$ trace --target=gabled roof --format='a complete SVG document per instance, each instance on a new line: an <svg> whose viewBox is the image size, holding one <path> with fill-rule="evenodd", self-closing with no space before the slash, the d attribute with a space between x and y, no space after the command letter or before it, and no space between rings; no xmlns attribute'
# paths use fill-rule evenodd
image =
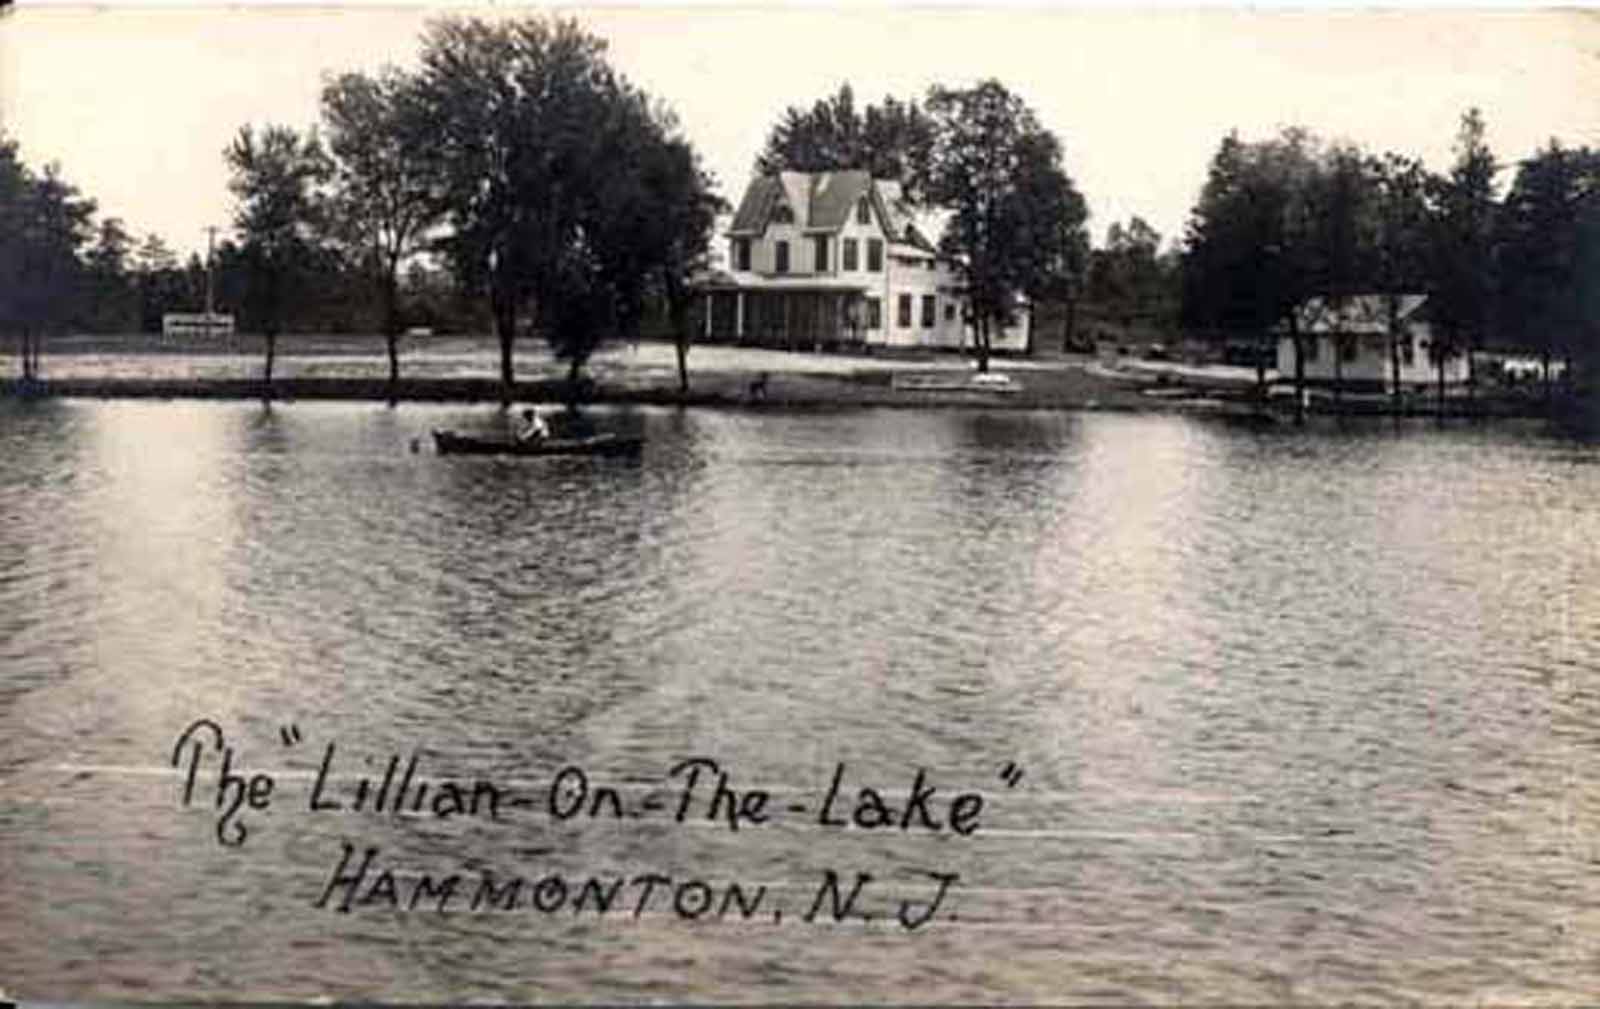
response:
<svg viewBox="0 0 1600 1009"><path fill-rule="evenodd" d="M810 176L810 204L806 227L814 229L837 230L848 221L860 198L869 193L872 181L868 172L857 170L820 173Z"/></svg>
<svg viewBox="0 0 1600 1009"><path fill-rule="evenodd" d="M1388 332L1390 296L1382 294L1364 294L1346 297L1338 308L1325 298L1312 298L1299 309L1299 321L1302 331L1311 334L1337 333L1382 335ZM1428 299L1423 294L1401 294L1392 296L1397 299L1397 319L1402 322L1410 321Z"/></svg>
<svg viewBox="0 0 1600 1009"><path fill-rule="evenodd" d="M752 178L728 232L733 235L754 235L763 232L774 208L780 201L786 203L794 213L794 224L805 231L836 231L847 222L860 198L871 194L874 186L870 173L859 170L809 173L789 172Z"/></svg>
<svg viewBox="0 0 1600 1009"><path fill-rule="evenodd" d="M729 234L758 233L763 230L773 205L779 196L780 184L777 176L761 176L752 179L735 214L733 222L729 230Z"/></svg>

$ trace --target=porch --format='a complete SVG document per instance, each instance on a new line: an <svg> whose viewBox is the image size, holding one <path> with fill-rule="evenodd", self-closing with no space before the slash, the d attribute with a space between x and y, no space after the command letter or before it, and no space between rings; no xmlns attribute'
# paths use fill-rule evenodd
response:
<svg viewBox="0 0 1600 1009"><path fill-rule="evenodd" d="M729 286L702 288L703 340L786 350L812 350L866 345L867 304L865 295L858 287L810 287L786 289Z"/></svg>

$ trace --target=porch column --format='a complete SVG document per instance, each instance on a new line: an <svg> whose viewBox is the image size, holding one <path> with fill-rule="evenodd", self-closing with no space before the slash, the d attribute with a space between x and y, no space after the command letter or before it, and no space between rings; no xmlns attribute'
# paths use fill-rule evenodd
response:
<svg viewBox="0 0 1600 1009"><path fill-rule="evenodd" d="M715 291L707 290L704 296L704 313L703 336L706 340L710 340L713 334L713 319L715 308Z"/></svg>
<svg viewBox="0 0 1600 1009"><path fill-rule="evenodd" d="M743 342L744 334L745 300L745 294L743 290L735 292L735 321L734 334L737 342Z"/></svg>

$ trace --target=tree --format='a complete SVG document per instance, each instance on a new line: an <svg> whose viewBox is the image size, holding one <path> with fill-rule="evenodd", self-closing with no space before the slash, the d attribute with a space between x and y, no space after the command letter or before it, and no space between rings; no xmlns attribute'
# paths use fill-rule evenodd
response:
<svg viewBox="0 0 1600 1009"><path fill-rule="evenodd" d="M689 315L694 295L691 278L708 265L708 254L716 216L727 205L715 193L712 178L702 170L693 147L684 139L663 135L647 152L640 164L645 189L654 212L646 216L635 239L656 266L660 294L666 306L676 352L680 393L689 392L687 361L692 337Z"/></svg>
<svg viewBox="0 0 1600 1009"><path fill-rule="evenodd" d="M1485 140L1485 126L1480 112L1475 107L1462 116L1455 144L1455 161L1448 175L1434 183L1434 198L1437 206L1431 256L1434 287L1431 302L1435 324L1432 353L1438 376L1438 405L1442 415L1444 404L1444 368L1449 358L1466 354L1470 378L1472 354L1486 337L1495 287L1493 236L1495 210L1494 179L1497 167Z"/></svg>
<svg viewBox="0 0 1600 1009"><path fill-rule="evenodd" d="M1168 282L1160 252L1161 236L1140 217L1135 216L1125 225L1114 221L1108 230L1105 247L1091 252L1089 271L1089 295L1098 310L1116 319L1124 329L1131 327L1137 318L1146 318L1161 321L1165 313Z"/></svg>
<svg viewBox="0 0 1600 1009"><path fill-rule="evenodd" d="M399 301L399 272L406 259L422 249L430 228L442 213L427 122L414 80L392 67L375 74L346 73L326 84L322 94L322 107L335 167L331 210L337 230L355 260L367 268L378 296L381 324L388 354L391 404L399 381L398 341L401 328Z"/></svg>
<svg viewBox="0 0 1600 1009"><path fill-rule="evenodd" d="M1397 416L1401 407L1401 330L1399 318L1402 296L1424 290L1428 282L1427 257L1431 213L1427 196L1429 188L1428 173L1419 161L1392 152L1370 159L1366 170L1375 188L1374 199L1375 230L1373 238L1374 287L1384 299L1390 365L1392 406Z"/></svg>
<svg viewBox="0 0 1600 1009"><path fill-rule="evenodd" d="M1498 328L1541 357L1546 399L1550 393L1550 364L1553 357L1570 358L1595 320L1588 303L1586 278L1595 276L1585 254L1590 250L1597 213L1595 196L1600 193L1600 156L1586 148L1569 150L1553 139L1548 146L1522 162L1495 224L1495 249L1501 286L1497 294Z"/></svg>
<svg viewBox="0 0 1600 1009"><path fill-rule="evenodd" d="M1337 146L1325 154L1311 178L1309 252L1313 286L1320 296L1320 304L1335 319L1342 319L1351 298L1371 290L1374 274L1374 188L1365 156L1353 146ZM1350 343L1354 336L1336 329L1333 353L1334 377L1333 391L1336 409L1342 398L1344 360L1358 348Z"/></svg>
<svg viewBox="0 0 1600 1009"><path fill-rule="evenodd" d="M887 95L879 105L870 105L858 112L850 85L846 82L835 95L818 101L808 110L795 106L788 107L770 131L765 146L755 162L755 173L765 175L786 171L811 172L865 169L875 178L899 179L909 200L917 201L926 182L925 173L934 140L934 124L915 101L902 102Z"/></svg>
<svg viewBox="0 0 1600 1009"><path fill-rule="evenodd" d="M138 293L135 286L132 265L133 240L120 219L113 217L101 221L96 231L94 245L88 250L86 259L87 315L84 321L92 329L102 332L115 332L138 328Z"/></svg>
<svg viewBox="0 0 1600 1009"><path fill-rule="evenodd" d="M79 250L89 241L94 202L80 196L76 188L63 180L53 164L36 176L21 163L14 144L0 140L0 237L0 290L6 291L4 313L19 331L24 380L35 380L39 377L41 351L47 334L64 326L70 320L77 294L82 290L84 270Z"/></svg>
<svg viewBox="0 0 1600 1009"><path fill-rule="evenodd" d="M463 287L487 294L500 343L503 397L509 402L514 386L513 349L519 314L530 308L534 323L569 370L569 388L576 389L582 367L599 343L612 334L637 332L652 277L687 270L703 249L703 228L682 236L666 234L665 216L675 225L698 223L707 187L686 144L674 139L671 117L613 71L604 59L605 43L570 21L533 19L503 23L448 19L432 24L425 42L417 94L431 132L448 233L442 244Z"/></svg>
<svg viewBox="0 0 1600 1009"><path fill-rule="evenodd" d="M147 234L131 253L131 264L134 277L140 331L160 333L163 327L163 316L168 312L186 309L199 301L189 296L189 289L179 270L176 256L161 238L154 234Z"/></svg>
<svg viewBox="0 0 1600 1009"><path fill-rule="evenodd" d="M263 397L270 399L277 338L286 320L294 317L308 286L307 280L323 257L318 247L326 219L324 188L332 169L314 129L303 136L290 127L272 125L258 132L243 126L224 153L232 174L229 186L237 201L234 223L240 238L239 251L248 280L244 298L245 309L259 322L266 340Z"/></svg>
<svg viewBox="0 0 1600 1009"><path fill-rule="evenodd" d="M1247 144L1231 133L1221 144L1189 222L1182 262L1183 317L1186 324L1215 332L1252 334L1258 345L1258 388L1265 393L1265 360L1275 328L1286 330L1294 352L1296 404L1304 404L1306 343L1300 320L1300 309L1316 291L1312 193L1318 175L1317 142L1307 131L1290 128L1271 140Z"/></svg>
<svg viewBox="0 0 1600 1009"><path fill-rule="evenodd" d="M582 239L578 226L579 191L616 166L596 163L593 124L610 75L602 60L603 43L569 21L499 23L450 18L432 23L425 37L418 88L423 113L435 137L436 164L450 232L442 244L463 287L487 294L500 347L503 396L508 403L514 383L513 351L519 313L535 298L539 323L560 326L569 312L562 299L589 300L588 288L560 290L562 284L582 281L567 256Z"/></svg>
<svg viewBox="0 0 1600 1009"><path fill-rule="evenodd" d="M952 215L940 242L941 251L956 261L973 319L979 371L987 371L992 329L1010 324L1021 299L1037 299L1053 285L1071 254L1072 234L1083 227L1086 206L1062 168L1060 143L1042 127L1026 104L997 81L989 80L963 91L932 87L925 107L933 125L934 140L928 164L927 196L932 203L948 208Z"/></svg>

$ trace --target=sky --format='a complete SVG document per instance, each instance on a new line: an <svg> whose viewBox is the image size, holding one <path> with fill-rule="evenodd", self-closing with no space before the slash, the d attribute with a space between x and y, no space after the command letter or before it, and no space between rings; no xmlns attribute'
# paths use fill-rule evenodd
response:
<svg viewBox="0 0 1600 1009"><path fill-rule="evenodd" d="M737 202L766 133L787 105L809 105L849 81L859 104L995 76L1023 98L1063 143L1065 167L1089 203L1096 244L1111 223L1139 214L1169 240L1177 240L1219 142L1232 129L1248 141L1300 124L1327 139L1417 155L1435 169L1448 167L1458 117L1470 106L1482 108L1495 155L1511 165L1551 139L1600 147L1600 11L1151 8L1135 13L1104 7L1059 9L1017 4L906 6L881 2L857 9L789 3L784 6L657 6L453 8L492 17L553 12L573 16L609 43L609 57L632 81L671 106L728 200ZM139 235L155 231L181 254L205 248L207 226L229 228L233 208L221 151L241 124L274 122L303 127L315 124L324 74L416 63L419 32L443 7L356 5L27 5L0 16L0 126L34 166L56 161L65 177Z"/></svg>

